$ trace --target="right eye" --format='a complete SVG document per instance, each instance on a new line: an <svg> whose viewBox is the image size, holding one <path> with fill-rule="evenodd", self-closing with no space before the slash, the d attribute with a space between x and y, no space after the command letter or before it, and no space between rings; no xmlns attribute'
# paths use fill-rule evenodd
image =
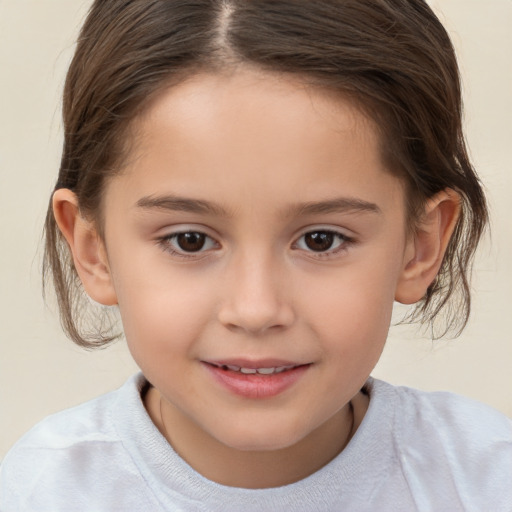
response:
<svg viewBox="0 0 512 512"><path fill-rule="evenodd" d="M207 235L201 232L195 231L184 231L182 232L174 233L161 238L160 243L164 248L166 250L172 253L185 256L191 254L204 252L214 248L217 246L217 242Z"/></svg>

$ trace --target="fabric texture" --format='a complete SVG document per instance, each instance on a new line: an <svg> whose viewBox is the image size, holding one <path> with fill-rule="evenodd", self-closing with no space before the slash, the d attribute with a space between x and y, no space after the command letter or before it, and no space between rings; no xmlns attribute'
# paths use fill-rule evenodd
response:
<svg viewBox="0 0 512 512"><path fill-rule="evenodd" d="M201 476L176 454L149 418L141 399L141 391L147 383L141 373L132 378L120 389L79 406L48 417L29 432L8 453L0 469L0 511L5 512L75 512L121 512L198 511L210 512L295 511L363 511L512 512L512 422L492 408L450 393L428 393L392 385L370 378L365 387L370 397L370 405L362 424L343 452L327 465L304 480L282 487L259 490L240 489L219 485Z"/></svg>

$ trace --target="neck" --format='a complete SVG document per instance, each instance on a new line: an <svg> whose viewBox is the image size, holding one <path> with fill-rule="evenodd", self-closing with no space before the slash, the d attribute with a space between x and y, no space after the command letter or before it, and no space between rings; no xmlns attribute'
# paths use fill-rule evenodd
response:
<svg viewBox="0 0 512 512"><path fill-rule="evenodd" d="M329 420L294 445L277 450L251 451L238 450L221 443L176 411L160 394L156 389L151 388L145 399L146 407L154 423L178 454L192 467L203 476L222 485L252 489L278 487L298 481L316 472L339 454L348 443L362 420L367 407L367 397L360 393Z"/></svg>

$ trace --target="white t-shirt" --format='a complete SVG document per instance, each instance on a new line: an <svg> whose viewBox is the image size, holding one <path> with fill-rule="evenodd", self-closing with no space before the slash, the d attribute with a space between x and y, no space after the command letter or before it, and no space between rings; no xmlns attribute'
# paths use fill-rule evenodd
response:
<svg viewBox="0 0 512 512"><path fill-rule="evenodd" d="M100 512L220 511L225 512L377 511L381 512L422 511L449 512L466 511L489 512L512 512L512 422L492 408L449 393L426 393L370 379L364 388L371 398L369 408L359 429L342 453L320 470L301 481L282 487L259 490L240 489L219 485L201 476L178 456L153 424L144 407L140 394L147 381L138 373L120 389L79 406L48 417L29 432L8 453L0 469L0 511L5 512L72 512L77 511Z"/></svg>

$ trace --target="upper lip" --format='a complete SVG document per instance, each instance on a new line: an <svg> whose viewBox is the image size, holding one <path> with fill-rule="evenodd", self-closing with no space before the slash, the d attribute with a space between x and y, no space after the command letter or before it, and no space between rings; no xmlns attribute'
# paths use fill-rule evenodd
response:
<svg viewBox="0 0 512 512"><path fill-rule="evenodd" d="M252 360L240 358L230 358L232 359L213 360L203 361L206 363L221 367L224 366L233 366L250 369L269 368L294 367L301 366L308 363L302 363L281 359L266 359Z"/></svg>

